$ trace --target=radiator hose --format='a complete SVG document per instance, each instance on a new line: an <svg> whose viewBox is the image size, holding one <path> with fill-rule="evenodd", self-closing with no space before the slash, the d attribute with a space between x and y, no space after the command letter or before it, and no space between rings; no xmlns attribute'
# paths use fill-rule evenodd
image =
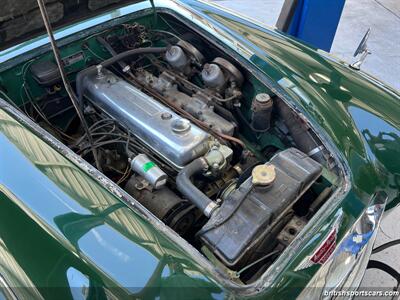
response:
<svg viewBox="0 0 400 300"><path fill-rule="evenodd" d="M204 158L197 158L189 164L182 169L178 174L176 179L177 189L181 192L184 197L190 201L195 205L203 212L205 216L210 217L215 211L219 206L214 202L196 187L191 181L191 177L197 174L204 172L208 167L208 165Z"/></svg>

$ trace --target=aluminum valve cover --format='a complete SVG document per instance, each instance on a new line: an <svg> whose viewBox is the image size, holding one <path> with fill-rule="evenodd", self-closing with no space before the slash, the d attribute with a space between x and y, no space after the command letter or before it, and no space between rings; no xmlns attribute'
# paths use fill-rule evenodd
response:
<svg viewBox="0 0 400 300"><path fill-rule="evenodd" d="M196 158L206 153L209 148L209 143L211 136L203 130L180 116L151 97L142 92L135 87L111 72L107 70L103 70L101 75L95 74L87 75L83 81L85 96L97 107L129 129L133 134L166 160L175 167L181 168Z"/></svg>

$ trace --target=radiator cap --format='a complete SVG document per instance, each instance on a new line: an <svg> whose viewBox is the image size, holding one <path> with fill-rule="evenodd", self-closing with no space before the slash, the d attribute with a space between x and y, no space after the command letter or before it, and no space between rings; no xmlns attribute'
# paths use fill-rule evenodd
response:
<svg viewBox="0 0 400 300"><path fill-rule="evenodd" d="M265 164L263 165L259 165L254 168L252 172L252 181L253 185L258 186L268 186L272 184L275 180L276 177L275 166L271 164Z"/></svg>

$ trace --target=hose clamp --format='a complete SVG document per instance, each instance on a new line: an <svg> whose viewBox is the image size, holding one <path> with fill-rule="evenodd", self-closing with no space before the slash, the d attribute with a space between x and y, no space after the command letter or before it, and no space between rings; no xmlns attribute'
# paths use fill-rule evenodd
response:
<svg viewBox="0 0 400 300"><path fill-rule="evenodd" d="M325 148L321 145L322 146L319 146L313 149L306 154L311 157L312 156L318 153L324 149Z"/></svg>
<svg viewBox="0 0 400 300"><path fill-rule="evenodd" d="M131 68L129 65L127 65L121 70L125 73L126 73L130 72Z"/></svg>
<svg viewBox="0 0 400 300"><path fill-rule="evenodd" d="M206 207L204 210L204 214L205 216L210 218L213 213L219 206L214 202L210 202Z"/></svg>

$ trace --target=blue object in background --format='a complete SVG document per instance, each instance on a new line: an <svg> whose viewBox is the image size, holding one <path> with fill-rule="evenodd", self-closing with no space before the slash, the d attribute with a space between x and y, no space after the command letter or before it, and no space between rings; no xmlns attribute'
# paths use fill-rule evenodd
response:
<svg viewBox="0 0 400 300"><path fill-rule="evenodd" d="M345 0L298 0L296 8L288 29L287 33L304 41L316 47L329 52L331 48L345 2Z"/></svg>

